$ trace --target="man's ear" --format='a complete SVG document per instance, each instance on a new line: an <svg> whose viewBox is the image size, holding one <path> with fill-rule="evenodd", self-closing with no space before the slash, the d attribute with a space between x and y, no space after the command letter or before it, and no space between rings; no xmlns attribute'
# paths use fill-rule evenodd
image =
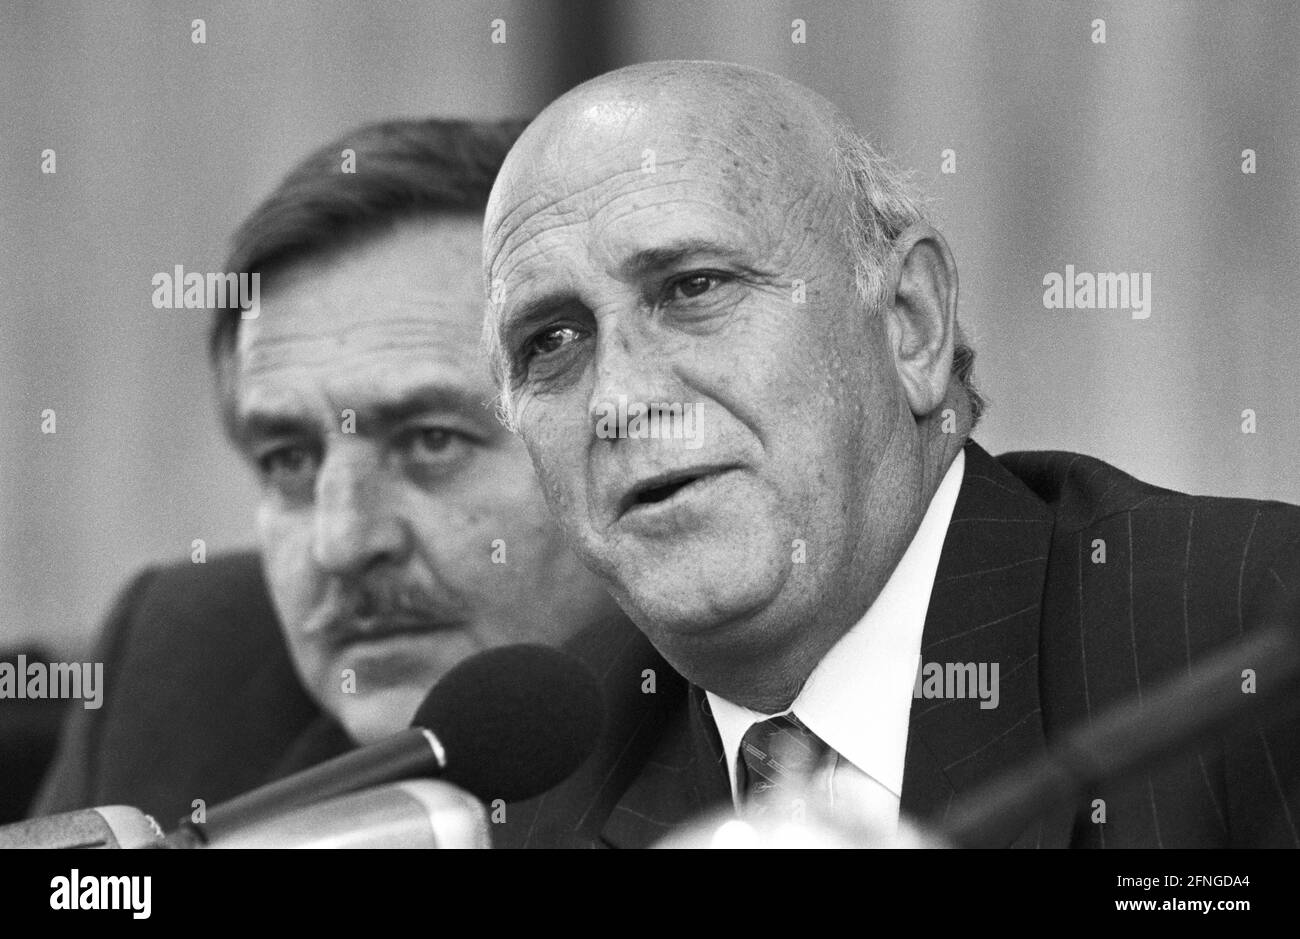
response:
<svg viewBox="0 0 1300 939"><path fill-rule="evenodd" d="M954 259L942 235L930 225L919 223L905 230L895 241L892 289L882 310L891 353L912 413L919 418L931 413L944 402L950 380L955 336L958 295L958 275Z"/></svg>

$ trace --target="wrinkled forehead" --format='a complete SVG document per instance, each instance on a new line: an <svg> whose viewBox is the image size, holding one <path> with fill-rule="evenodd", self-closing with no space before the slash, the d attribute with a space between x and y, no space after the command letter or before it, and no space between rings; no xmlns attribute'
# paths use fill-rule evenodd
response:
<svg viewBox="0 0 1300 939"><path fill-rule="evenodd" d="M276 383L314 381L366 385L394 370L453 371L474 374L483 300L477 277L479 219L470 217L412 222L389 234L368 239L336 252L306 258L282 271L262 298L259 316L241 323L236 337L235 360L243 386L263 381Z"/></svg>
<svg viewBox="0 0 1300 939"><path fill-rule="evenodd" d="M326 413L336 421L342 408L352 408L363 422L377 415L413 412L419 408L453 407L470 415L487 415L483 405L494 393L490 376L477 354L477 305L447 302L411 291L409 303L396 295L352 302L330 302L318 297L283 295L269 297L264 314L242 327L232 387L235 420L239 424Z"/></svg>
<svg viewBox="0 0 1300 939"><path fill-rule="evenodd" d="M490 279L507 278L537 252L527 250L537 237L560 231L610 255L626 251L650 229L681 228L683 237L707 237L710 228L724 228L758 246L789 233L789 221L800 213L823 211L835 186L829 150L811 153L807 141L789 124L779 120L756 122L710 115L690 108L677 113L661 104L595 102L534 126L506 161L488 210L484 237L485 262Z"/></svg>

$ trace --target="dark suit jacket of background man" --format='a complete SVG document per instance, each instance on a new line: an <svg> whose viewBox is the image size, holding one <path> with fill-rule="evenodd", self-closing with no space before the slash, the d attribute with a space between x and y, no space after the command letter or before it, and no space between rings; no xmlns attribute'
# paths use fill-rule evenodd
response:
<svg viewBox="0 0 1300 939"><path fill-rule="evenodd" d="M995 459L971 441L964 478L941 556L923 634L922 661L1000 663L1000 702L996 709L981 710L975 700L914 700L910 719L902 799L903 813L920 819L942 816L959 794L1042 751L1046 742L1115 704L1128 701L1259 624L1256 610L1300 594L1300 509L1283 503L1190 496L1151 486L1091 457L1061 452L1021 452ZM338 752L348 745L340 730L311 704L294 679L255 560L243 557L219 563L146 573L129 588L109 620L106 636L106 700L101 711L76 711L38 812L114 802L137 805L168 820L188 811L191 797L215 801ZM639 634L622 624L578 646L604 679L612 715L599 750L575 777L540 798L508 808L506 824L492 826L498 845L646 846L696 814L730 799L724 760L703 694L674 673ZM1300 719L1294 713L1278 723L1236 729L1139 778L1098 788L1073 812L1049 817L1014 839L1017 846L1300 846ZM1105 799L1105 824L1089 821L1092 798ZM1105 563L1093 563L1096 539L1105 541ZM654 693L645 693L647 671L654 671Z"/></svg>

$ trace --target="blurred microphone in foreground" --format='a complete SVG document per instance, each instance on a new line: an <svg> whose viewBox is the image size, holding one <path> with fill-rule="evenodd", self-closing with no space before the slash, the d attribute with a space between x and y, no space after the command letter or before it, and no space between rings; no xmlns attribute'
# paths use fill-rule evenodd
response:
<svg viewBox="0 0 1300 939"><path fill-rule="evenodd" d="M492 847L485 806L464 790L443 781L423 779L395 783L359 791L278 814L216 836L204 846L211 848L378 849L471 849ZM0 849L125 849L167 847L162 830L151 817L129 806L106 806L30 820L0 827Z"/></svg>
<svg viewBox="0 0 1300 939"><path fill-rule="evenodd" d="M134 847L490 847L484 802L525 800L545 792L571 775L593 751L604 723L603 699L595 678L579 660L550 647L524 644L491 649L460 663L429 691L409 729L211 808L201 823L187 819L166 840L152 818L131 807L111 806L42 818L0 828L0 847L29 848Z"/></svg>
<svg viewBox="0 0 1300 939"><path fill-rule="evenodd" d="M600 689L591 673L575 658L549 647L525 644L491 649L459 664L431 689L408 730L257 789L211 809L202 823L184 819L179 829L167 838L168 847L199 847L217 842L238 843L242 832L258 832L257 838L269 838L267 823L300 808L387 783L420 777L439 778L484 802L525 800L546 791L572 774L594 749L603 725L603 704ZM294 825L359 806L383 812L382 806L364 800L341 803L301 817Z"/></svg>
<svg viewBox="0 0 1300 939"><path fill-rule="evenodd" d="M483 804L462 789L442 781L425 779L394 783L349 794L293 810L211 838L208 848L381 849L482 849L491 847L487 814Z"/></svg>
<svg viewBox="0 0 1300 939"><path fill-rule="evenodd" d="M109 805L28 820L0 827L0 850L25 848L64 849L137 848L155 846L163 840L163 833L153 818L130 806Z"/></svg>

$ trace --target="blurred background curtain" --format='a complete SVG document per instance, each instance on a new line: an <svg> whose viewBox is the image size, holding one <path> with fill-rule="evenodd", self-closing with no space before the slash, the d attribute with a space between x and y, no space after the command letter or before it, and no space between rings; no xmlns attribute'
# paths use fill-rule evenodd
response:
<svg viewBox="0 0 1300 939"><path fill-rule="evenodd" d="M251 545L252 478L221 439L206 362L204 313L152 309L150 277L173 268L217 270L233 226L299 157L356 124L390 116L532 114L573 83L619 65L659 58L714 58L764 67L806 84L836 102L928 191L961 270L961 315L978 349L977 380L992 405L976 436L988 449L1068 449L1091 453L1151 482L1188 491L1300 501L1296 297L1300 283L1300 12L1293 2L1116 3L966 2L523 2L95 2L6 3L0 13L0 626L0 646L36 641L70 656L83 654L112 594L144 563L188 560L194 538L211 554ZM1043 277L1070 264L1080 271L1151 272L1154 298L1148 320L1113 310L1044 310ZM57 173L40 173L43 150L56 151ZM55 410L57 433L40 433L44 410ZM1244 149L1256 151L1257 173L1241 172ZM206 43L191 42L193 19L204 19ZM493 20L505 21L505 43L492 43ZM956 173L941 172L943 150L953 150ZM1095 19L1105 19L1105 44L1094 42ZM1242 433L1244 411L1254 412L1255 433Z"/></svg>

